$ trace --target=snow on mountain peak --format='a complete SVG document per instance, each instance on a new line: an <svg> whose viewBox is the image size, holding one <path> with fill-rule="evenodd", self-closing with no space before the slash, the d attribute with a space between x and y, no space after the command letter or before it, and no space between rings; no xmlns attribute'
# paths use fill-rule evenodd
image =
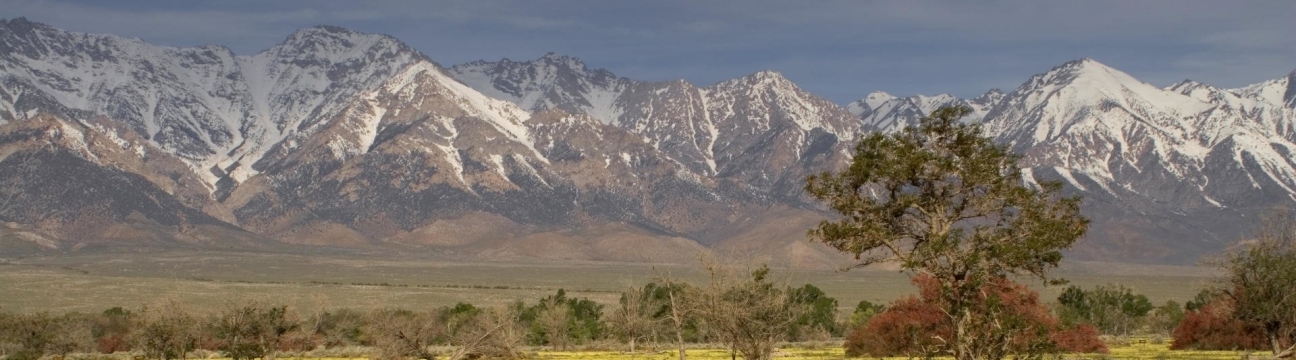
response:
<svg viewBox="0 0 1296 360"><path fill-rule="evenodd" d="M772 121L781 120L790 121L804 131L820 128L841 138L853 138L852 132L858 128L858 123L849 120L853 117L837 105L812 94L804 90L778 72L770 70L762 70L743 77L722 82L704 88L710 99L708 106L712 109L726 107L723 112L711 114L713 119L722 119L732 116L739 105L751 114L746 121L751 123L740 128L766 131L773 126ZM759 114L758 119L750 117Z"/></svg>
<svg viewBox="0 0 1296 360"><path fill-rule="evenodd" d="M741 77L720 82L706 88L726 92L742 91L749 96L755 96L764 92L769 95L792 96L809 95L780 73L772 70L761 70Z"/></svg>
<svg viewBox="0 0 1296 360"><path fill-rule="evenodd" d="M1038 79L1046 83L1067 83L1079 78L1104 79L1119 82L1129 81L1134 82L1139 82L1138 80L1121 71L1089 58L1080 59L1069 61L1051 69L1046 73L1035 76L1032 80Z"/></svg>
<svg viewBox="0 0 1296 360"><path fill-rule="evenodd" d="M1145 113L1163 110L1176 116L1195 114L1205 110L1212 105L1184 95L1166 90L1141 81L1126 73L1091 59L1086 58L1065 63L1043 74L1036 75L1008 96L1013 101L1026 101L1030 103L1041 103L1066 104L1071 108L1076 109L1095 103L1107 103L1121 106L1138 113ZM1149 106L1160 110L1148 110Z"/></svg>
<svg viewBox="0 0 1296 360"><path fill-rule="evenodd" d="M378 52L417 52L392 36L381 34L363 33L336 26L321 25L299 30L288 36L279 44L265 51L285 59L293 59L297 61L332 61L362 57L367 53Z"/></svg>
<svg viewBox="0 0 1296 360"><path fill-rule="evenodd" d="M876 108L886 101L892 100L898 98L891 94L881 91L875 91L870 93L864 98L862 100L864 104L868 105L870 109Z"/></svg>
<svg viewBox="0 0 1296 360"><path fill-rule="evenodd" d="M535 60L536 61L554 65L563 66L574 71L578 71L583 72L588 71L586 65L583 61L576 57L566 55L558 54L554 52L549 52Z"/></svg>
<svg viewBox="0 0 1296 360"><path fill-rule="evenodd" d="M1284 77L1270 80L1240 88L1229 90L1244 97L1266 102L1270 104L1281 106L1291 109L1296 110L1296 70Z"/></svg>
<svg viewBox="0 0 1296 360"><path fill-rule="evenodd" d="M1000 89L994 88L996 89L991 89L979 96L969 101L975 109L977 111L984 113L988 112L991 108L999 103L1006 96Z"/></svg>
<svg viewBox="0 0 1296 360"><path fill-rule="evenodd" d="M757 85L795 85L780 72L772 70L761 70L737 79L740 81L745 81Z"/></svg>
<svg viewBox="0 0 1296 360"><path fill-rule="evenodd" d="M885 103L898 97L883 91L874 91L865 96L865 97L847 104L846 108L851 114L862 118L867 116Z"/></svg>
<svg viewBox="0 0 1296 360"><path fill-rule="evenodd" d="M572 113L582 113L587 114L605 123L616 123L622 111L615 102L627 85L627 81L604 69L591 70L578 58L550 52L534 60L517 62L506 59L496 62L476 61L451 67L448 72L458 80L490 97L509 101L529 111L539 111L549 109L559 109Z"/></svg>

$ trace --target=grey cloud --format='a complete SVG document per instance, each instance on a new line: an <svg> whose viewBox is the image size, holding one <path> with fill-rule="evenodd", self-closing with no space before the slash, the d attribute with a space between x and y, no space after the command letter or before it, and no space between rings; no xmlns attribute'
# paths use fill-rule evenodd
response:
<svg viewBox="0 0 1296 360"><path fill-rule="evenodd" d="M1155 84L1189 78L1224 86L1239 86L1281 76L1296 67L1296 45L1291 16L1296 5L1283 1L1228 2L1200 0L1098 1L862 1L846 0L804 1L746 0L575 1L553 2L485 0L421 1L309 1L186 3L140 1L120 4L0 0L5 12L77 31L113 33L171 45L225 44L241 53L255 52L276 43L297 28L319 24L331 24L394 35L437 60L449 64L478 59L530 59L552 50L581 58L593 66L604 67L622 75L653 80L684 78L703 84L764 69L780 70L808 89L838 102L849 101L877 89L899 94L949 92L971 97L990 87L1013 87L1031 75L1073 58L1093 57Z"/></svg>

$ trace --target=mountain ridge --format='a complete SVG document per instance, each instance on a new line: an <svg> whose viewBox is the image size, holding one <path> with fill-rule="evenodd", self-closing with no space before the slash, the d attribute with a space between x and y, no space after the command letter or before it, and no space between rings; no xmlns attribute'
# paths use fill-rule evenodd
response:
<svg viewBox="0 0 1296 360"><path fill-rule="evenodd" d="M801 191L806 175L838 169L848 162L855 137L873 131L897 131L940 106L970 106L974 111L964 122L981 124L986 133L1022 154L1027 182L1055 178L1086 198L1085 212L1096 219L1090 240L1072 252L1081 258L1152 262L1185 262L1228 245L1259 209L1296 202L1296 166L1289 160L1296 145L1292 74L1239 89L1222 89L1192 81L1158 88L1091 59L1078 59L1037 75L1009 93L993 89L971 100L948 95L899 97L878 91L843 107L812 94L775 71L767 70L701 87L683 80L639 81L587 66L576 57L549 53L530 61L475 61L446 68L392 37L324 25L303 29L258 54L239 56L222 47L170 48L113 36L73 33L16 18L0 23L0 49L19 50L0 53L0 133L29 135L0 136L0 148L15 154L39 154L47 148L81 160L68 177L111 180L110 173L134 174L122 199L97 204L114 214L99 223L149 227L155 243L216 244L284 243L363 249L410 249L467 258L563 257L560 247L583 259L634 259L629 248L641 243L654 258L680 260L679 253L711 249L743 249L798 266L834 267L846 259L819 244L806 244L800 232L828 214ZM70 252L76 242L50 230L75 217L43 217L0 211L0 219L47 231L40 243ZM90 143L34 141L30 126L40 123L74 125ZM13 210L29 204L69 213L58 202L27 198L0 205ZM188 220L132 206L157 202ZM90 234L106 244L124 239ZM636 241L606 241L610 235Z"/></svg>

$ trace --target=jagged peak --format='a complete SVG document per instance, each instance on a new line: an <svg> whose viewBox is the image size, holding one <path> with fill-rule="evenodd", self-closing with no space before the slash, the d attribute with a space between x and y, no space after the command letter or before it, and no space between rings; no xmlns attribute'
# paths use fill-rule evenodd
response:
<svg viewBox="0 0 1296 360"><path fill-rule="evenodd" d="M19 17L11 19L0 19L0 28L10 31L17 32L29 32L33 29L52 29L53 27L43 23L31 21L24 17Z"/></svg>
<svg viewBox="0 0 1296 360"><path fill-rule="evenodd" d="M1283 106L1296 109L1296 70L1284 76L1237 88L1226 89L1225 91L1235 94L1242 97L1262 101L1274 105Z"/></svg>
<svg viewBox="0 0 1296 360"><path fill-rule="evenodd" d="M758 79L765 79L782 80L787 81L786 77L778 71L766 69L755 72L746 76L747 78Z"/></svg>
<svg viewBox="0 0 1296 360"><path fill-rule="evenodd" d="M942 102L951 101L959 99L959 98L951 94L945 93L940 93L935 95L929 95L917 94L910 97L913 100L921 103L938 102Z"/></svg>
<svg viewBox="0 0 1296 360"><path fill-rule="evenodd" d="M399 40L389 35L376 33L365 33L342 27L330 25L319 25L301 29L289 35L285 40L266 51L282 53L286 52L311 53L307 55L333 54L341 52L347 52L359 46L368 46L373 47L382 46L391 47L399 51L414 51L413 49Z"/></svg>
<svg viewBox="0 0 1296 360"><path fill-rule="evenodd" d="M996 102L1004 98L1006 94L1000 89L996 88L992 88L984 93L972 99L973 102L981 103L992 102Z"/></svg>
<svg viewBox="0 0 1296 360"><path fill-rule="evenodd" d="M560 71L568 71L579 74L596 74L600 76L616 77L610 71L603 69L591 69L578 57L550 52L547 53L536 59L527 63L542 64L558 69Z"/></svg>
<svg viewBox="0 0 1296 360"><path fill-rule="evenodd" d="M552 51L546 53L535 60L535 61L551 63L579 64L579 67L585 67L583 61L576 57L557 53Z"/></svg>
<svg viewBox="0 0 1296 360"><path fill-rule="evenodd" d="M1123 72L1090 58L1083 58L1075 60L1069 61L1051 69L1046 75L1065 76L1069 75L1074 76L1106 76L1119 74L1129 76Z"/></svg>
<svg viewBox="0 0 1296 360"><path fill-rule="evenodd" d="M1197 89L1209 89L1214 90L1214 86L1189 79L1185 79L1162 89L1169 91L1172 91L1182 93L1187 93Z"/></svg>
<svg viewBox="0 0 1296 360"><path fill-rule="evenodd" d="M545 67L561 72L575 73L579 76L590 76L604 78L617 78L616 75L605 69L591 69L578 57L551 52L545 54L532 60L515 61L505 57L497 61L477 60L452 66L459 71L466 71L471 68L484 69L488 71L515 71L520 68L533 67Z"/></svg>
<svg viewBox="0 0 1296 360"><path fill-rule="evenodd" d="M1222 89L1209 84L1203 83L1189 79L1185 79L1173 85L1163 88L1163 90L1185 95L1206 102L1216 103L1224 99L1240 97L1236 91Z"/></svg>
<svg viewBox="0 0 1296 360"><path fill-rule="evenodd" d="M322 24L307 29L314 29L320 31L332 33L343 34L353 34L358 33L351 29L339 26Z"/></svg>
<svg viewBox="0 0 1296 360"><path fill-rule="evenodd" d="M778 72L773 70L762 70L737 78L721 82L712 86L716 88L741 87L786 87L796 89L800 89L797 85Z"/></svg>

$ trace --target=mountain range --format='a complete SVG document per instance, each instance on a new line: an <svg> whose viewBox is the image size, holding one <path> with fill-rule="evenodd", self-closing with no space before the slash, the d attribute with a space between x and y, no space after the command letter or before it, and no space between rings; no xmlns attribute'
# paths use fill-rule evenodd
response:
<svg viewBox="0 0 1296 360"><path fill-rule="evenodd" d="M963 105L975 110L965 119L1023 156L1024 181L1064 180L1068 192L1085 196L1084 212L1094 220L1087 238L1070 255L1080 259L1185 264L1224 248L1246 234L1258 213L1296 202L1296 115L1296 73L1235 90L1189 81L1158 88L1090 59L1075 60L1034 76L1010 92L992 90L969 100L948 95L899 97L878 91L843 106L809 93L775 71L764 71L702 87L685 81L641 81L586 67L579 59L551 53L530 61L478 61L447 67L392 37L327 26L303 29L256 55L238 55L223 46L173 48L116 36L70 32L19 18L0 21L0 226L0 249L16 253L95 251L101 249L205 248L400 252L460 259L512 260L516 259L686 262L707 249L757 254L790 266L831 266L844 260L837 252L805 241L804 230L831 215L801 191L806 175L840 168L849 162L853 140L864 133L898 131L940 106Z"/></svg>

